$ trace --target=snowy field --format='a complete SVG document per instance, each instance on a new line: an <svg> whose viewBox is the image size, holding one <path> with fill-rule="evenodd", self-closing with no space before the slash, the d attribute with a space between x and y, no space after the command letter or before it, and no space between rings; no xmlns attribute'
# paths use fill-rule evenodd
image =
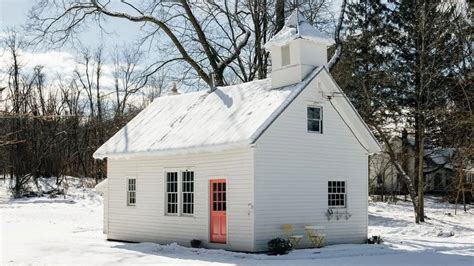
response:
<svg viewBox="0 0 474 266"><path fill-rule="evenodd" d="M378 203L370 203L369 214L369 235L381 235L386 241L381 245L338 245L317 249L298 250L284 256L268 256L264 254L250 254L213 250L185 248L177 245L160 245L149 243L134 244L106 241L102 231L102 199L94 190L79 188L78 180L71 180L73 184L69 189L69 195L65 198L34 198L19 200L8 200L3 182L0 180L0 265L31 264L35 265L96 264L126 264L205 265L338 265L474 265L474 213L472 209L468 213L460 212L454 217L453 205L440 203L434 198L427 198L426 203L426 211L429 218L425 224L416 226L413 222L413 214L409 203L401 202L396 204Z"/></svg>

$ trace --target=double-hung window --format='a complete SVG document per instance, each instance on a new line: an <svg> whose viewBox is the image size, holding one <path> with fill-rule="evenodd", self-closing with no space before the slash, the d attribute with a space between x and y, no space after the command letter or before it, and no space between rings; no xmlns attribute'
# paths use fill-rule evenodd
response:
<svg viewBox="0 0 474 266"><path fill-rule="evenodd" d="M166 213L171 215L175 215L178 214L178 172L167 172L166 175Z"/></svg>
<svg viewBox="0 0 474 266"><path fill-rule="evenodd" d="M127 205L130 206L134 206L136 203L136 179L132 178L130 178L128 179L127 190Z"/></svg>
<svg viewBox="0 0 474 266"><path fill-rule="evenodd" d="M307 108L307 129L309 132L313 132L322 133L323 131L322 107L316 107L310 106L308 107Z"/></svg>
<svg viewBox="0 0 474 266"><path fill-rule="evenodd" d="M178 171L166 172L166 184L165 209L167 215L194 215L194 172L186 170L184 171Z"/></svg>
<svg viewBox="0 0 474 266"><path fill-rule="evenodd" d="M344 181L328 181L328 206L331 207L346 207L346 199L347 201L346 192L346 182Z"/></svg>
<svg viewBox="0 0 474 266"><path fill-rule="evenodd" d="M194 172L190 171L183 171L182 174L182 213L188 215L190 215L194 213Z"/></svg>

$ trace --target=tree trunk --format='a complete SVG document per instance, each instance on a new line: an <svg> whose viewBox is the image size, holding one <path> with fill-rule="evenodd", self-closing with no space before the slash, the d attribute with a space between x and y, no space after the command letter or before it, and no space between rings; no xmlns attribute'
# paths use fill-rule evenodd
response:
<svg viewBox="0 0 474 266"><path fill-rule="evenodd" d="M458 172L459 182L457 186L457 188L455 200L454 205L455 203L455 216L457 213L457 206L459 201L459 197L462 190L463 192L463 178L462 174Z"/></svg>
<svg viewBox="0 0 474 266"><path fill-rule="evenodd" d="M276 0L275 7L276 22L275 29L275 34L279 32L283 27L285 23L285 1L283 0Z"/></svg>
<svg viewBox="0 0 474 266"><path fill-rule="evenodd" d="M336 48L334 53L327 65L328 69L331 70L335 67L335 65L339 62L342 55L343 44L340 37L340 33L342 28L346 9L347 0L342 0L341 8L339 17L335 30L335 36L334 34Z"/></svg>
<svg viewBox="0 0 474 266"><path fill-rule="evenodd" d="M385 185L385 173L382 173L382 183L381 194L381 198L382 202L384 202L384 198L385 190L384 191Z"/></svg>
<svg viewBox="0 0 474 266"><path fill-rule="evenodd" d="M462 190L463 204L464 212L467 212L466 200L465 195L464 187L463 185L461 192Z"/></svg>
<svg viewBox="0 0 474 266"><path fill-rule="evenodd" d="M424 168L423 164L424 162L424 124L421 120L419 124L418 137L419 137L418 154L417 153L418 159L417 173L418 181L418 216L420 221L424 223Z"/></svg>
<svg viewBox="0 0 474 266"><path fill-rule="evenodd" d="M421 12L419 21L418 32L415 40L415 44L417 49L416 55L415 80L415 94L416 92L415 121L416 125L415 127L417 139L417 162L418 196L418 216L421 222L424 222L424 150L426 119L425 114L426 112L425 107L427 86L424 74L426 70L425 61L425 45L426 23L426 14L428 6L425 0L421 5Z"/></svg>

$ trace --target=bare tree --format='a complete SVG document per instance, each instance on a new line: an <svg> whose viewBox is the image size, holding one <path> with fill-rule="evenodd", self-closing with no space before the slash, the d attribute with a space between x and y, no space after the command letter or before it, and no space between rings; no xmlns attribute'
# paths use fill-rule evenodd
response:
<svg viewBox="0 0 474 266"><path fill-rule="evenodd" d="M276 0L275 7L275 17L276 15L275 24L275 33L279 32L283 27L285 23L285 0Z"/></svg>
<svg viewBox="0 0 474 266"><path fill-rule="evenodd" d="M183 62L190 66L201 79L210 84L210 72L214 72L217 85L224 85L224 70L235 60L249 40L250 33L245 27L239 27L243 35L237 44L230 44L231 48L215 46L204 27L213 19L210 15L215 9L213 4L205 2L191 3L185 0L181 0L169 2L161 1L150 1L146 3L136 4L126 1L120 1L123 7L128 12L118 11L111 8L110 2L96 0L84 1L47 1L43 0L31 9L29 18L31 22L31 27L36 34L35 43L47 41L53 44L60 45L73 38L80 27L91 21L95 21L99 27L103 27L101 23L106 18L119 18L129 22L141 24L149 29L149 33L144 36L142 41L148 40L152 41L161 34L167 36L177 53L165 60L156 64L154 68L160 68L169 63L177 61ZM229 14L229 18L235 18Z"/></svg>
<svg viewBox="0 0 474 266"><path fill-rule="evenodd" d="M181 0L173 1L144 1L139 3L128 1L113 4L104 0L62 1L52 1L42 0L31 9L29 19L31 28L35 36L34 43L47 43L54 46L60 46L69 41L78 42L76 35L85 25L94 23L105 32L103 21L112 18L121 19L125 22L139 24L144 34L137 40L139 46L148 47L149 51L158 54L148 69L150 73L154 73L165 67L172 66L180 75L174 78L196 88L196 78L210 84L210 73L214 74L216 85L220 85L266 78L269 64L269 57L263 46L268 39L283 26L286 14L298 6L303 14L318 28L327 28L331 33L334 26L331 1L325 0L316 0L295 2L288 0L282 1L278 0L192 1ZM344 16L344 9L340 15Z"/></svg>
<svg viewBox="0 0 474 266"><path fill-rule="evenodd" d="M341 39L341 32L345 15L346 10L347 0L342 0L342 1L339 18L336 26L334 36L336 48L335 49L334 55L333 55L328 63L328 67L331 71L334 67L339 61L342 54L343 44L342 40Z"/></svg>
<svg viewBox="0 0 474 266"><path fill-rule="evenodd" d="M115 115L117 120L124 114L130 97L138 92L145 87L151 77L147 70L140 70L140 65L143 61L143 54L141 51L128 47L121 49L117 47L114 51L113 57L114 69L113 73L115 92Z"/></svg>

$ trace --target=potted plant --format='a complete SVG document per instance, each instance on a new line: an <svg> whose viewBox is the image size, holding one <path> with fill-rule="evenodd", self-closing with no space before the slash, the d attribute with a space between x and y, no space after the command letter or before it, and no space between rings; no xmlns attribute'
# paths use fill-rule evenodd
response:
<svg viewBox="0 0 474 266"><path fill-rule="evenodd" d="M288 253L293 247L292 243L288 240L281 238L274 238L267 243L269 251L270 251L269 255L283 255Z"/></svg>
<svg viewBox="0 0 474 266"><path fill-rule="evenodd" d="M201 241L196 239L194 239L190 241L191 247L196 248L200 248L201 246Z"/></svg>

